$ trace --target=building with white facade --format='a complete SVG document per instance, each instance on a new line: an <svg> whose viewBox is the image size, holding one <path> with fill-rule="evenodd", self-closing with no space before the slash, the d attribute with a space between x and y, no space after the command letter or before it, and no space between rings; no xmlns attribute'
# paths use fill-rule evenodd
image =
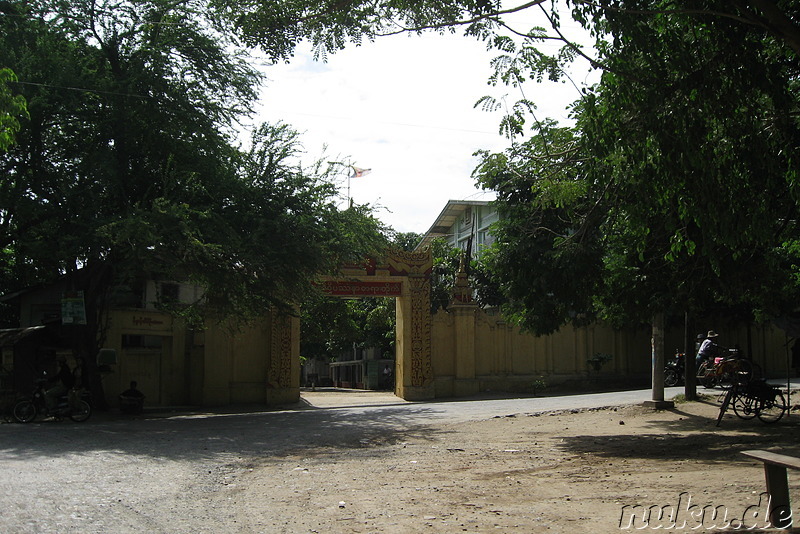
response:
<svg viewBox="0 0 800 534"><path fill-rule="evenodd" d="M466 250L469 239L473 238L472 254L474 258L483 248L492 244L494 240L491 231L490 226L498 220L498 213L489 201L479 201L449 200L421 241L416 248L421 249L430 244L433 239L440 237L446 239L451 246Z"/></svg>

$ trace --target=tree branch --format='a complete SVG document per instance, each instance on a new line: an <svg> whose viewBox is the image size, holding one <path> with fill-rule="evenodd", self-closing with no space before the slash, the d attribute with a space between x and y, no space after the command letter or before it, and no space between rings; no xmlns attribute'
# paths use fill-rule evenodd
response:
<svg viewBox="0 0 800 534"><path fill-rule="evenodd" d="M494 11L465 20L445 22L434 24L408 28L401 27L399 31L375 34L378 36L384 36L395 35L410 32L417 32L425 30L430 30L458 26L470 25L484 20L495 19L500 16L515 13L542 4L548 0L533 0L516 7L503 10ZM501 21L494 21L499 23Z"/></svg>
<svg viewBox="0 0 800 534"><path fill-rule="evenodd" d="M323 11L315 13L299 18L297 22L307 22L315 19L319 19L337 12L353 4L357 0L343 0L338 3L332 5Z"/></svg>

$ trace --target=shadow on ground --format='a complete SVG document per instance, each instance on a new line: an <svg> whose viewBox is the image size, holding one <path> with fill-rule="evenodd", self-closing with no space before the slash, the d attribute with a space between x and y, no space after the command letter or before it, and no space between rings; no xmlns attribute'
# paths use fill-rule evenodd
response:
<svg viewBox="0 0 800 534"><path fill-rule="evenodd" d="M740 455L740 451L751 449L766 449L779 450L785 454L800 456L800 415L786 416L776 423L766 424L757 419L743 420L728 412L718 427L715 417L692 413L678 405L670 411L677 417L666 420L653 414L651 423L645 424L645 428L651 428L652 432L637 433L623 432L612 434L605 433L564 436L560 446L564 451L574 454L591 454L599 457L657 459L668 461L688 460L698 460L712 464L752 464L752 460ZM714 407L714 415L719 405L714 401L702 400Z"/></svg>
<svg viewBox="0 0 800 534"><path fill-rule="evenodd" d="M298 454L336 454L358 448L373 448L378 454L378 444L389 444L413 438L433 439L437 432L424 424L430 409L423 405L399 406L381 406L377 408L298 410L262 412L256 411L189 413L134 418L108 417L83 423L45 421L26 424L9 424L0 427L0 452L6 459L50 456L57 457L91 451L105 451L122 454L144 455L173 460L195 460L213 457L221 454L245 457L252 456L268 460ZM409 425L409 420L422 422Z"/></svg>

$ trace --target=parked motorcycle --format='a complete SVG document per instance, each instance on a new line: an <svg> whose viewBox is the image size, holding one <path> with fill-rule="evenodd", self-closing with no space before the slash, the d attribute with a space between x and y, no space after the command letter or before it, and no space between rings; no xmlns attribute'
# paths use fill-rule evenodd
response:
<svg viewBox="0 0 800 534"><path fill-rule="evenodd" d="M667 387L672 387L680 385L684 381L685 367L685 354L676 351L674 357L665 364L664 379L664 385Z"/></svg>
<svg viewBox="0 0 800 534"><path fill-rule="evenodd" d="M38 416L60 418L68 417L75 422L84 422L91 416L92 410L90 403L88 402L89 394L86 390L73 390L59 397L55 408L49 409L46 402L45 387L47 380L43 378L37 380L35 389L31 397L19 401L14 405L12 413L15 420L20 423L30 423Z"/></svg>

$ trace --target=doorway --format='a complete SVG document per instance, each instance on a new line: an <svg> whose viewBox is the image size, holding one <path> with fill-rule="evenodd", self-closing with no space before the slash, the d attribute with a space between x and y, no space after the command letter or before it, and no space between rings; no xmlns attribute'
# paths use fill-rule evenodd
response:
<svg viewBox="0 0 800 534"><path fill-rule="evenodd" d="M431 349L430 280L432 261L430 249L419 252L391 250L380 260L373 259L356 266L348 266L340 270L339 276L324 278L319 285L326 295L342 298L377 297L394 297L396 321L395 343L394 394L406 400L422 400L434 398L434 390ZM365 368L360 370L362 376L368 376L372 370Z"/></svg>

